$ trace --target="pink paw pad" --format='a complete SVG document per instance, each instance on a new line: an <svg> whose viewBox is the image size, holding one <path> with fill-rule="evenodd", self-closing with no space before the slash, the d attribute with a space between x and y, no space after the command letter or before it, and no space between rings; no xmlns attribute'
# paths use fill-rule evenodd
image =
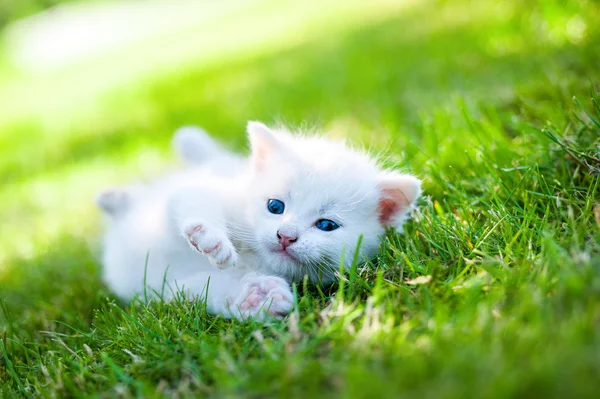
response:
<svg viewBox="0 0 600 399"><path fill-rule="evenodd" d="M275 288L279 286L279 284L277 280L271 279L266 281L266 286L268 290L274 289Z"/></svg>
<svg viewBox="0 0 600 399"><path fill-rule="evenodd" d="M198 246L196 235L205 233L202 225L196 225L189 228L185 231L185 233L189 242L198 250L200 251L201 250Z"/></svg>
<svg viewBox="0 0 600 399"><path fill-rule="evenodd" d="M209 254L219 249L221 245L220 241L213 246L208 248L203 248L201 249L203 253Z"/></svg>
<svg viewBox="0 0 600 399"><path fill-rule="evenodd" d="M216 264L220 267L221 267L227 264L231 258L232 257L232 253L229 253L224 260L220 261L217 261Z"/></svg>
<svg viewBox="0 0 600 399"><path fill-rule="evenodd" d="M293 306L293 295L289 287L288 283L281 279L274 277L268 277L258 276L252 280L255 280L247 282L245 292L242 292L238 298L237 310L233 310L234 315L236 311L242 313L236 316L241 318L254 317L261 319L268 317L282 318L290 312ZM236 306L234 302L232 305Z"/></svg>
<svg viewBox="0 0 600 399"><path fill-rule="evenodd" d="M185 230L186 235L191 239L193 235L197 233L200 234L204 233L204 230L203 225L200 224L189 227L186 231Z"/></svg>
<svg viewBox="0 0 600 399"><path fill-rule="evenodd" d="M272 297L274 301L280 301L284 299L282 295L280 294L274 294Z"/></svg>

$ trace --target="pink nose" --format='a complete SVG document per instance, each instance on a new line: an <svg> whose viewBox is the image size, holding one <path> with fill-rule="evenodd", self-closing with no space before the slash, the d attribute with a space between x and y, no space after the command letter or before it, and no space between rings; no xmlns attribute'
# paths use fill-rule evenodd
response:
<svg viewBox="0 0 600 399"><path fill-rule="evenodd" d="M282 234L278 231L277 234L278 239L284 250L293 243L297 241L298 237L296 236L289 236Z"/></svg>

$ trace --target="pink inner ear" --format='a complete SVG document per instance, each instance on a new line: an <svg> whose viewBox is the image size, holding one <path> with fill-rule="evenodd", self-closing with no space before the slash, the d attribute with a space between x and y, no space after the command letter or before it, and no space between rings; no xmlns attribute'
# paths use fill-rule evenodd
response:
<svg viewBox="0 0 600 399"><path fill-rule="evenodd" d="M380 199L377 210L379 215L379 221L383 224L388 223L392 217L404 209L409 206L409 202L403 192L399 189L383 189L382 191L384 196Z"/></svg>
<svg viewBox="0 0 600 399"><path fill-rule="evenodd" d="M261 145L253 150L252 158L254 166L257 170L262 170L269 157L273 151L273 149L269 147Z"/></svg>
<svg viewBox="0 0 600 399"><path fill-rule="evenodd" d="M262 148L256 150L253 159L254 157L254 163L257 169L261 169L262 168L267 156L268 152L266 149Z"/></svg>

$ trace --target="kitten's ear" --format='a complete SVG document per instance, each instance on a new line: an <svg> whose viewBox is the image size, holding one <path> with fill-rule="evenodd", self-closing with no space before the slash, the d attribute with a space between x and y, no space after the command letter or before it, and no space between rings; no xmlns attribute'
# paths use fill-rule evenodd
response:
<svg viewBox="0 0 600 399"><path fill-rule="evenodd" d="M402 230L402 226L408 215L408 213L415 202L421 194L421 181L414 176L392 172L385 172L381 177L378 186L380 193L380 197L377 210L380 222L387 227L395 227L400 233Z"/></svg>
<svg viewBox="0 0 600 399"><path fill-rule="evenodd" d="M280 142L277 137L277 134L260 122L249 121L247 126L247 130L251 149L251 156L253 164L257 167L261 167L264 163L266 158L280 147Z"/></svg>

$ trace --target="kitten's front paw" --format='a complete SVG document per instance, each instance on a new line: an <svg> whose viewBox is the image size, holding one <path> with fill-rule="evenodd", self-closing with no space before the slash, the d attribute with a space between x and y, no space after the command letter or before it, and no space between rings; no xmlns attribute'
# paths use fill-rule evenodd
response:
<svg viewBox="0 0 600 399"><path fill-rule="evenodd" d="M245 277L242 281L242 291L230 304L229 310L234 318L246 319L251 317L260 320L264 320L268 318L282 318L291 312L293 305L293 295L289 285L286 281L281 278L274 276L266 276L253 273Z"/></svg>
<svg viewBox="0 0 600 399"><path fill-rule="evenodd" d="M235 248L225 233L218 229L211 228L207 228L202 224L196 223L189 226L184 230L185 237L191 246L195 249L208 257L211 262L221 269L235 266L238 256Z"/></svg>

